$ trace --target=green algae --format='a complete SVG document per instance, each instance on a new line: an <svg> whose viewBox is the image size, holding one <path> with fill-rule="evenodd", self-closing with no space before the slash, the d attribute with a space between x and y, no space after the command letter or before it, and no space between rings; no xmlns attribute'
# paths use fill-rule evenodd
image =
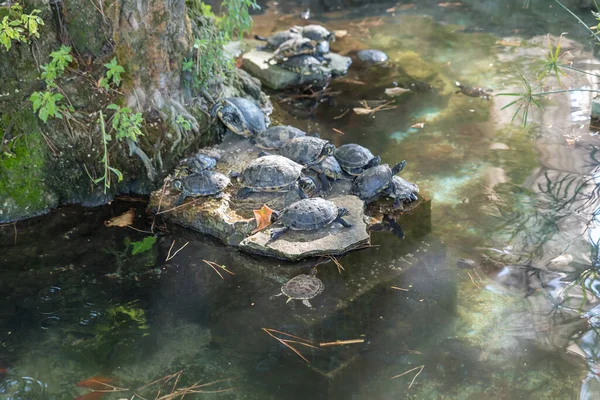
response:
<svg viewBox="0 0 600 400"><path fill-rule="evenodd" d="M531 173L538 165L538 156L534 148L531 137L533 128L530 126L526 128L511 124L503 127L495 132L494 141L504 143L510 147L510 151L499 150L492 153L489 160L493 165L504 169L511 182L515 184L521 184L529 177Z"/></svg>

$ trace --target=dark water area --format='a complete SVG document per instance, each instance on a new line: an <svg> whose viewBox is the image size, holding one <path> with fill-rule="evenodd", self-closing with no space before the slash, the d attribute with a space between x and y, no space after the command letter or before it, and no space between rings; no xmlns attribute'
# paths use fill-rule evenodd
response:
<svg viewBox="0 0 600 400"><path fill-rule="evenodd" d="M288 263L242 253L215 240L147 216L145 199L123 198L100 208L63 207L48 215L0 227L0 400L74 399L91 391L76 384L90 377L106 380L104 399L156 398L160 385L144 385L181 370L178 387L215 382L184 398L265 399L592 399L600 397L598 320L600 296L598 274L598 175L597 132L589 129L590 94L572 92L548 97L525 128L510 120L514 112L502 109L511 99L499 96L488 100L456 94L455 81L493 89L495 94L518 89L519 73L533 75L547 46L547 36L570 32L561 42L573 65L596 74L600 68L584 31L573 18L549 2L533 1L524 9L523 2L467 1L441 7L437 1L363 4L340 10L328 3L266 3L255 17L255 33L264 35L303 21L300 12L311 7L311 21L348 34L332 44L333 51L351 55L360 48L379 48L390 55L390 64L373 69L351 68L348 75L332 82L324 101L287 100L290 93L269 93L276 109L272 119L321 135L335 144L362 143L391 164L406 158L408 165L402 176L418 184L427 202L399 221L405 233L403 240L388 232L374 232L370 246L338 258ZM311 301L314 309L276 295L287 280L316 267L326 289ZM569 73L565 86L598 89L597 77ZM395 107L369 116L354 113L362 100ZM133 208L133 227L106 227L104 222ZM158 241L147 251L132 254L133 243L155 235ZM423 88L391 98L384 90L413 84ZM474 260L474 269L459 268L461 258ZM355 344L319 346L340 340L363 340ZM589 24L595 21L587 11L577 11ZM548 80L548 89L561 87L557 81ZM272 336L287 340L298 354ZM160 391L168 394L175 378Z"/></svg>

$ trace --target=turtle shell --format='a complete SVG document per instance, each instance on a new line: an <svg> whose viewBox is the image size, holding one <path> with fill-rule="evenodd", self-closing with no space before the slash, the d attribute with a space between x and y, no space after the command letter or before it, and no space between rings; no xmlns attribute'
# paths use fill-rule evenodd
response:
<svg viewBox="0 0 600 400"><path fill-rule="evenodd" d="M313 54L316 49L316 43L310 39L306 38L301 38L299 39L291 39L281 44L274 52L274 57L277 59L283 59L283 58L295 56L303 54Z"/></svg>
<svg viewBox="0 0 600 400"><path fill-rule="evenodd" d="M286 188L298 180L302 173L304 167L285 157L277 155L268 155L257 159L251 162L241 173L241 181L244 186L260 191L275 191Z"/></svg>
<svg viewBox="0 0 600 400"><path fill-rule="evenodd" d="M317 163L322 159L321 154L324 148L328 143L328 141L312 136L303 136L294 138L286 142L281 148L281 154L286 157L300 164L309 166Z"/></svg>
<svg viewBox="0 0 600 400"><path fill-rule="evenodd" d="M217 160L214 158L202 153L198 153L193 156L186 158L182 159L179 164L179 169L193 173L197 173L201 171L206 170L214 169L216 166Z"/></svg>
<svg viewBox="0 0 600 400"><path fill-rule="evenodd" d="M281 289L283 294L293 299L300 300L306 300L311 299L323 292L324 288L324 285L322 281L313 275L302 274L293 278L283 285Z"/></svg>
<svg viewBox="0 0 600 400"><path fill-rule="evenodd" d="M223 174L215 171L204 170L186 177L182 179L182 188L184 193L189 196L207 196L219 193L230 183L230 179Z"/></svg>
<svg viewBox="0 0 600 400"><path fill-rule="evenodd" d="M237 97L226 98L226 101L235 106L240 112L248 128L252 134L256 135L266 129L266 122L265 115L261 109L253 102L245 98Z"/></svg>
<svg viewBox="0 0 600 400"><path fill-rule="evenodd" d="M301 34L290 29L290 30L279 31L273 34L267 38L267 47L272 49L276 49L283 43L291 39L298 39L303 38Z"/></svg>
<svg viewBox="0 0 600 400"><path fill-rule="evenodd" d="M343 172L338 162L335 157L331 156L327 156L319 163L317 167L317 171L322 172L328 177L335 180L340 179L343 173Z"/></svg>
<svg viewBox="0 0 600 400"><path fill-rule="evenodd" d="M333 222L338 217L338 208L333 202L320 198L307 198L293 203L281 212L278 220L285 226L293 230L317 230Z"/></svg>
<svg viewBox="0 0 600 400"><path fill-rule="evenodd" d="M266 149L279 149L284 143L296 137L306 136L305 132L292 126L273 126L258 134L256 138L256 145L261 148Z"/></svg>
<svg viewBox="0 0 600 400"><path fill-rule="evenodd" d="M357 168L361 168L367 165L374 157L370 150L357 144L345 144L336 149L334 153L335 158L337 159L341 167L346 170Z"/></svg>
<svg viewBox="0 0 600 400"><path fill-rule="evenodd" d="M417 185L402 178L398 176L393 176L392 181L394 186L394 190L392 194L392 197L401 199L402 200L416 201L417 197L416 193L418 193L419 189Z"/></svg>
<svg viewBox="0 0 600 400"><path fill-rule="evenodd" d="M321 65L321 62L313 56L304 54L306 55L301 55L290 57L278 65L283 68L300 74L304 74L309 75L317 72L317 67Z"/></svg>
<svg viewBox="0 0 600 400"><path fill-rule="evenodd" d="M366 170L355 179L352 185L350 193L356 195L362 200L367 200L379 194L388 187L392 180L392 171L386 163Z"/></svg>
<svg viewBox="0 0 600 400"><path fill-rule="evenodd" d="M332 40L334 36L333 36L331 32L324 27L320 25L314 24L313 24L295 28L299 30L304 38L308 38L317 42L328 40Z"/></svg>

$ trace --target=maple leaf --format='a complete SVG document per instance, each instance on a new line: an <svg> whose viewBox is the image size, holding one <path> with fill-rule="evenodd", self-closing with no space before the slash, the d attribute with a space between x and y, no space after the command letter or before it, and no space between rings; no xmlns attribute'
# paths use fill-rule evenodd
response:
<svg viewBox="0 0 600 400"><path fill-rule="evenodd" d="M273 211L267 205L263 205L260 210L253 210L253 211L257 226L257 228L251 232L253 234L271 225L271 218Z"/></svg>

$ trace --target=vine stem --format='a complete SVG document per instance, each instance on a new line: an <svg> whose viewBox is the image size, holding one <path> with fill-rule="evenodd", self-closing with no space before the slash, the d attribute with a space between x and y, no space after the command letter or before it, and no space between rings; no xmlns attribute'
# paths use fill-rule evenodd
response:
<svg viewBox="0 0 600 400"><path fill-rule="evenodd" d="M107 187L110 188L110 174L108 168L108 153L106 137L105 124L104 117L101 109L99 112L100 117L99 118L103 144L104 148L104 193L106 194Z"/></svg>
<svg viewBox="0 0 600 400"><path fill-rule="evenodd" d="M560 0L555 0L556 3L570 14L575 18L577 19L579 23L583 25L595 38L599 43L600 41L600 37L582 20L568 8L559 1Z"/></svg>

